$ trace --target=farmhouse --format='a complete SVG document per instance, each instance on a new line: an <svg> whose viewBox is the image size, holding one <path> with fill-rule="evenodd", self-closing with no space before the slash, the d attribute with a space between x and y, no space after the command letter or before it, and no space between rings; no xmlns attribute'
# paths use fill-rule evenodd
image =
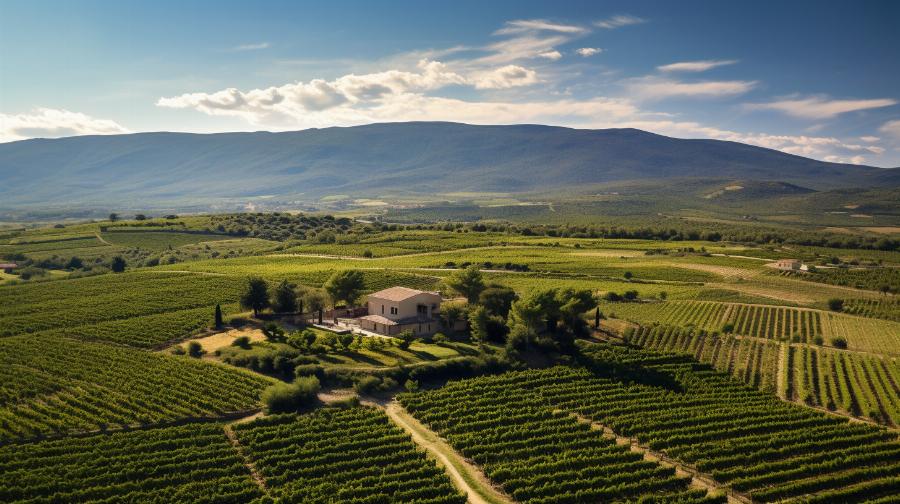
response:
<svg viewBox="0 0 900 504"><path fill-rule="evenodd" d="M0 270L1 270L5 273L12 273L14 269L18 266L16 263L0 263Z"/></svg>
<svg viewBox="0 0 900 504"><path fill-rule="evenodd" d="M431 334L437 331L439 326L438 315L442 298L438 293L418 290L402 287L392 287L369 295L367 299L368 315L358 318L362 329L386 335L395 335L405 331L410 331L416 335L424 335Z"/></svg>
<svg viewBox="0 0 900 504"><path fill-rule="evenodd" d="M777 269L785 271L795 271L803 269L803 264L800 260L794 259L781 259L775 262L775 266Z"/></svg>

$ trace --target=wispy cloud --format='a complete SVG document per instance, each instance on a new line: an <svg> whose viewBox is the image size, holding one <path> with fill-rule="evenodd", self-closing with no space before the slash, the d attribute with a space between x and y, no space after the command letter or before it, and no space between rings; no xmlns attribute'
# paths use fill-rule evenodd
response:
<svg viewBox="0 0 900 504"><path fill-rule="evenodd" d="M538 57L554 61L558 60L562 58L562 54L557 49L552 51L548 51L543 53L540 53L536 56Z"/></svg>
<svg viewBox="0 0 900 504"><path fill-rule="evenodd" d="M806 119L829 119L845 113L891 106L897 104L896 100L887 98L875 99L833 100L823 96L815 96L804 98L791 98L762 103L745 104L747 108L753 110L775 110L791 116Z"/></svg>
<svg viewBox="0 0 900 504"><path fill-rule="evenodd" d="M631 15L617 15L606 19L595 21L593 25L600 28L607 29L615 29L621 27L645 23L647 20Z"/></svg>
<svg viewBox="0 0 900 504"><path fill-rule="evenodd" d="M626 87L631 95L637 98L648 100L656 100L673 97L714 97L733 96L743 94L751 90L757 85L756 81L731 80L727 81L709 81L687 82L672 79L653 76L646 76L625 81Z"/></svg>
<svg viewBox="0 0 900 504"><path fill-rule="evenodd" d="M583 33L588 30L582 26L556 23L541 19L534 19L532 20L515 20L506 22L504 27L493 33L496 35L506 35L522 33L532 31L551 31L560 33L575 34Z"/></svg>
<svg viewBox="0 0 900 504"><path fill-rule="evenodd" d="M272 45L268 42L259 42L261 43L256 43L240 45L236 46L231 49L234 51L246 51L261 50L269 48Z"/></svg>
<svg viewBox="0 0 900 504"><path fill-rule="evenodd" d="M61 109L38 108L29 113L17 114L0 114L0 142L4 142L32 138L51 138L82 135L99 135L128 133L129 130L112 120L95 118L85 114Z"/></svg>
<svg viewBox="0 0 900 504"><path fill-rule="evenodd" d="M737 63L737 60L700 60L698 61L692 61L678 62L660 66L657 67L658 70L664 72L703 72L718 67Z"/></svg>
<svg viewBox="0 0 900 504"><path fill-rule="evenodd" d="M579 55L583 57L589 57L600 53L604 50L600 48L584 47L582 48L578 48L575 52Z"/></svg>
<svg viewBox="0 0 900 504"><path fill-rule="evenodd" d="M878 131L895 139L900 140L900 120L892 120L885 123L880 127Z"/></svg>

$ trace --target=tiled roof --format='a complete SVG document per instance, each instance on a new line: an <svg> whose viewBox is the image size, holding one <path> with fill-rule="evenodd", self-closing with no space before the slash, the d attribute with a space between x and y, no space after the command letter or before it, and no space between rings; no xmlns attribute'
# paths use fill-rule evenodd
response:
<svg viewBox="0 0 900 504"><path fill-rule="evenodd" d="M405 287L395 286L370 294L371 297L393 301L401 301L423 293L427 294L438 295L433 292L422 291Z"/></svg>

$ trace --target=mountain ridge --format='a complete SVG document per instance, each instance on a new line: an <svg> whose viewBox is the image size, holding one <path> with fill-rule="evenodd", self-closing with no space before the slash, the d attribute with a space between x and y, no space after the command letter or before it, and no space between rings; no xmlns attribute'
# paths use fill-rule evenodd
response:
<svg viewBox="0 0 900 504"><path fill-rule="evenodd" d="M524 192L613 181L691 177L726 178L783 182L819 190L856 187L891 187L900 185L900 170L824 162L742 143L707 139L677 139L636 129L582 129L528 124L480 126L445 122L406 122L279 132L186 133L158 132L25 140L0 145L0 196L11 206L53 201L75 204L93 202L112 203L140 198L152 202L272 196L312 199L331 194L437 193L459 191Z"/></svg>

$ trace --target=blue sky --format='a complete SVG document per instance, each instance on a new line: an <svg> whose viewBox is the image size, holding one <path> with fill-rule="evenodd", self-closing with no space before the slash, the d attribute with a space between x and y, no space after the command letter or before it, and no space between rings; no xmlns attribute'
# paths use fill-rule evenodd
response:
<svg viewBox="0 0 900 504"><path fill-rule="evenodd" d="M0 141L39 137L168 130L195 132L286 130L408 120L446 120L484 124L539 123L585 128L634 127L678 137L735 140L820 159L900 167L900 15L900 2L687 2L683 1L575 2L257 2L7 1L0 3Z"/></svg>

